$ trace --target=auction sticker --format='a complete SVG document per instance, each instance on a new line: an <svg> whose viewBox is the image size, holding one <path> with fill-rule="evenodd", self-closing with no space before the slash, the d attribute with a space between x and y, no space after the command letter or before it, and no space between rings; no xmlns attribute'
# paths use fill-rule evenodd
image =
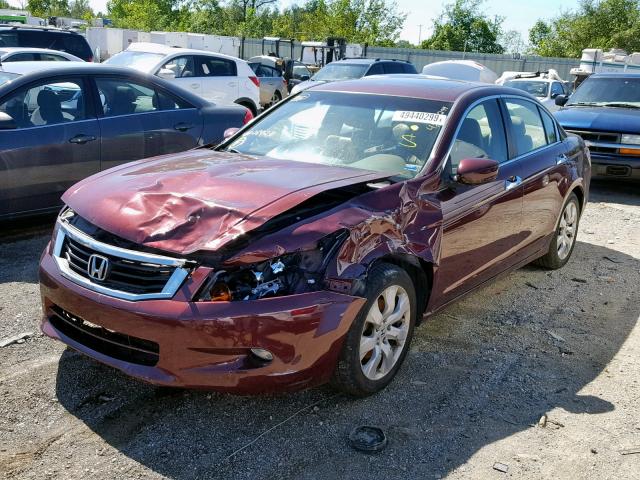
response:
<svg viewBox="0 0 640 480"><path fill-rule="evenodd" d="M443 115L436 113L409 111L396 111L393 116L392 121L395 122L407 122L420 123L432 125L443 126L447 117Z"/></svg>

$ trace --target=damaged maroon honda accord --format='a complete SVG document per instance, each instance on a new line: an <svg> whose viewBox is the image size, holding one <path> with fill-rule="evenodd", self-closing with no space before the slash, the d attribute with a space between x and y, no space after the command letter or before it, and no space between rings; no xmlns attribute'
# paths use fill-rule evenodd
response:
<svg viewBox="0 0 640 480"><path fill-rule="evenodd" d="M66 192L52 240L42 256L40 272L44 333L95 359L153 384L246 393L299 389L328 382L353 395L368 395L390 383L407 354L416 322L498 275L532 262L553 270L566 264L574 248L579 220L587 200L591 168L588 150L580 138L566 134L545 108L521 90L415 76L399 76L328 84L305 91L274 107L212 151L203 149L135 162L89 177Z"/></svg>

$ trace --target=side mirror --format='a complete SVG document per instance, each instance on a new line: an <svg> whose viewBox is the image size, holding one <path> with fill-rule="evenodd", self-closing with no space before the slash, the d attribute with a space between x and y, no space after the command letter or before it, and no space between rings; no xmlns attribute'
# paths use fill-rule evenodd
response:
<svg viewBox="0 0 640 480"><path fill-rule="evenodd" d="M560 95L557 93L551 93L551 97L549 98L554 99L556 98Z"/></svg>
<svg viewBox="0 0 640 480"><path fill-rule="evenodd" d="M555 98L555 104L558 106L564 106L568 101L569 97L566 95L557 95Z"/></svg>
<svg viewBox="0 0 640 480"><path fill-rule="evenodd" d="M456 178L455 178L457 182L469 185L476 185L486 183L496 179L499 168L499 163L495 160L480 158L468 158L461 161L458 166Z"/></svg>
<svg viewBox="0 0 640 480"><path fill-rule="evenodd" d="M303 75L299 78L302 82L310 80L310 76L308 75Z"/></svg>
<svg viewBox="0 0 640 480"><path fill-rule="evenodd" d="M224 132L223 137L226 141L228 139L237 133L240 129L241 128L235 127L230 127L232 128L227 128Z"/></svg>
<svg viewBox="0 0 640 480"><path fill-rule="evenodd" d="M17 128L17 125L14 119L8 114L4 112L0 112L0 130L13 130Z"/></svg>
<svg viewBox="0 0 640 480"><path fill-rule="evenodd" d="M163 69L160 69L157 75L161 78L168 80L176 79L176 75L174 71L170 69L165 68L161 68Z"/></svg>

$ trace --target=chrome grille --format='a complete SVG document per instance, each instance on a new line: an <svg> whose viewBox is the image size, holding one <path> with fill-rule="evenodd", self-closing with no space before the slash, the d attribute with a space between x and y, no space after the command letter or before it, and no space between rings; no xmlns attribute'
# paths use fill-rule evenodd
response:
<svg viewBox="0 0 640 480"><path fill-rule="evenodd" d="M62 252L72 270L76 273L92 281L109 288L135 294L145 294L161 292L176 268L150 264L123 259L97 251L78 242L67 236L64 243ZM96 253L109 260L109 269L105 280L99 281L90 277L88 268L89 258Z"/></svg>
<svg viewBox="0 0 640 480"><path fill-rule="evenodd" d="M172 298L189 274L191 264L185 260L126 249L98 241L63 220L58 220L53 255L63 276L74 282L99 293L131 301ZM96 275L96 270L92 264L93 256L101 262L100 275Z"/></svg>
<svg viewBox="0 0 640 480"><path fill-rule="evenodd" d="M570 134L571 133L581 136L592 153L617 154L621 138L620 134L614 133L591 131L567 130Z"/></svg>

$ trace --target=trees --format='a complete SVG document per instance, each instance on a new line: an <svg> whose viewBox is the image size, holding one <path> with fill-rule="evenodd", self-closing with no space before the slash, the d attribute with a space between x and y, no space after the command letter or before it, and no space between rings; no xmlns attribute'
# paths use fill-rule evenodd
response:
<svg viewBox="0 0 640 480"><path fill-rule="evenodd" d="M503 18L499 17L489 18L482 11L483 0L455 0L445 6L442 15L434 23L434 30L431 37L422 42L421 47L427 49L477 52L486 53L503 53L504 49L498 40L502 33Z"/></svg>
<svg viewBox="0 0 640 480"><path fill-rule="evenodd" d="M529 39L532 53L547 56L570 57L579 57L583 48L621 48L631 52L640 50L640 0L583 0L576 11L565 12L550 22L538 21L529 32Z"/></svg>
<svg viewBox="0 0 640 480"><path fill-rule="evenodd" d="M28 0L26 5L27 10L33 15L39 17L62 16L69 16L69 5L67 0Z"/></svg>

